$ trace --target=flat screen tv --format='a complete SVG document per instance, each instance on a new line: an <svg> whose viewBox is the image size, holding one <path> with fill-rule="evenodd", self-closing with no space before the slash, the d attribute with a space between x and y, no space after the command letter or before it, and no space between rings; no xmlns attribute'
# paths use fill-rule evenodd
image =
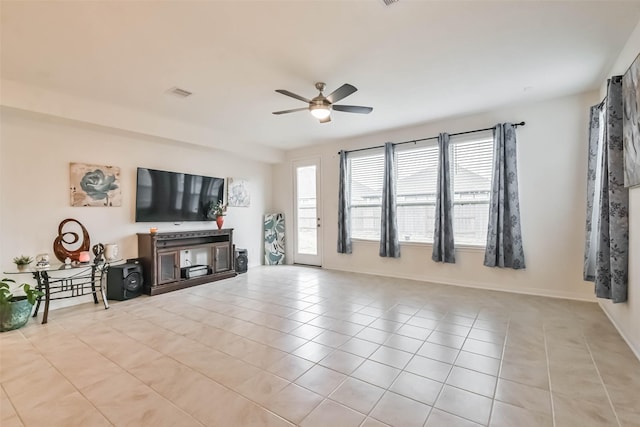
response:
<svg viewBox="0 0 640 427"><path fill-rule="evenodd" d="M220 178L187 174L143 168L137 168L136 210L136 222L172 222L195 221L209 221L216 218L206 216L209 208L223 199L224 191L224 179Z"/></svg>

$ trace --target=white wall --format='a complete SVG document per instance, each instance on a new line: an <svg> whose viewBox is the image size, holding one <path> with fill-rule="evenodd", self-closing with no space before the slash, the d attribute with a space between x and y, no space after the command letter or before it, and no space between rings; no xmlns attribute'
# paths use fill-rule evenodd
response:
<svg viewBox="0 0 640 427"><path fill-rule="evenodd" d="M274 203L288 218L288 235L293 236L293 229L291 160L316 156L322 158L323 244L323 267L327 268L510 291L581 299L593 301L593 285L582 280L585 212L588 107L598 101L598 92L590 93L505 109L367 136L287 153L288 161L274 167L274 183L281 193L274 195ZM353 245L353 254L345 255L336 253L337 226L338 150L379 145L387 141L396 142L432 136L445 131L451 133L489 127L498 122L517 122L525 120L527 125L518 129L519 180L523 238L527 269L522 271L494 269L483 266L483 251L476 249L458 249L456 265L438 264L431 261L431 245L402 244L402 256L399 260L378 257L378 243L357 241ZM292 261L292 254L288 253L288 260Z"/></svg>
<svg viewBox="0 0 640 427"><path fill-rule="evenodd" d="M239 155L243 158L249 158L260 161L273 162L281 161L283 157L281 150L253 143L228 144L237 139L232 132L225 132L189 123L170 117L151 113L118 105L33 86L10 80L0 79L0 87L2 88L1 105L15 109L48 115L125 131L179 141L209 148L216 148Z"/></svg>
<svg viewBox="0 0 640 427"><path fill-rule="evenodd" d="M14 269L11 258L22 253L31 256L48 251L54 260L52 245L57 233L58 224L66 218L76 218L89 230L92 244L112 242L118 244L123 258L137 257L137 232L147 232L152 225L166 231L216 228L214 222L198 222L175 225L171 223L135 223L136 167L144 167L221 177L240 177L248 180L251 194L251 206L247 208L229 208L225 221L225 228L234 228L234 242L237 247L249 249L249 265L260 265L262 245L262 217L271 205L271 165L214 149L185 144L13 109L3 107L0 118L0 195L0 265L3 271ZM106 208L94 207L70 207L69 192L69 162L119 166L121 170L123 203L121 207ZM81 302L80 298L68 301Z"/></svg>
<svg viewBox="0 0 640 427"><path fill-rule="evenodd" d="M607 300L599 300L600 305L609 316L636 355L640 360L640 186L629 189L629 280L628 299L627 303L614 304ZM640 52L640 21L607 76L622 75Z"/></svg>

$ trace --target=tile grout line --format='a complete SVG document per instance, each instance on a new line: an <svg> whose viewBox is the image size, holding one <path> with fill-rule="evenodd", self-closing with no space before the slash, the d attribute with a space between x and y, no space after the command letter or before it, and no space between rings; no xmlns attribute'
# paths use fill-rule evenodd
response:
<svg viewBox="0 0 640 427"><path fill-rule="evenodd" d="M213 299L216 309L220 305L229 304L236 308L232 315L222 314L218 311L203 307L199 304L194 305L192 306L207 310L208 310L217 316L224 316L231 320L238 321L238 323L232 323L232 325L238 332L238 334L227 329L221 328L213 324L205 324L209 327L216 330L222 331L258 344L272 348L280 351L284 354L298 357L300 356L293 355L292 351L295 351L299 346L289 351L283 350L276 347L272 347L268 344L251 338L247 335L240 335L250 324L265 328L266 333L266 329L273 330L283 333L285 335L293 336L289 332L285 332L272 325L279 324L276 320L275 317L281 318L286 320L291 318L284 316L284 311L277 314L273 311L277 309L272 304L278 305L274 301L274 297L269 297L269 295L276 295L277 288L274 286L270 286L267 295L268 299L266 300L267 306L265 306L267 311L262 311L255 305L250 305L250 301L259 301L259 300L255 293L257 290L257 283L251 283L250 289L247 289L247 283L244 283L245 288L229 289L225 289L221 290L230 298L221 298L224 300L219 300ZM315 305L314 309L322 313L307 312L303 309L299 309L295 312L303 312L313 314L317 317L321 316L339 321L350 321L343 317L342 313L343 307L334 311L321 311L329 309L326 307L333 301L338 303L341 299L335 296L326 298L320 297L321 293L316 290L316 292L311 292L313 285L309 285L304 288L305 290L310 292L309 296L315 296L321 300L317 303L311 306ZM378 404L384 395L390 391L394 384L396 384L400 375L404 372L410 372L405 370L406 366L418 355L417 351L426 343L429 338L437 329L419 327L423 329L431 329L426 338L421 339L422 343L415 352L406 352L408 353L412 353L412 357L409 360L394 378L391 382L389 386L384 389L381 396L373 405L367 414L363 414L365 417L361 424L365 423L367 419L375 420L374 418L369 416ZM413 308L420 305L415 301L408 301L408 293L405 299L400 293L400 296L396 296L391 299L393 301L397 301L394 306L382 305L382 307L377 307L373 305L375 303L364 304L361 299L354 300L358 305L358 312L366 309L366 307L376 308L385 313L392 309L395 305L403 305L409 308ZM548 338L546 333L544 334L545 356L547 364L547 378L549 382L551 405L551 414L554 427L556 424L556 416L555 412L556 410L554 406L551 389L550 355L549 344L552 342ZM252 402L259 407L281 419L285 418L265 407L231 388L219 383L196 369L183 364L165 353L161 352L162 355L176 361L180 365L188 367L189 369L199 373L205 377L216 383L247 400ZM457 355L453 362L450 364L450 368L434 401L434 405L427 405L431 407L427 413L425 422L422 424L426 424L431 416L435 408L435 404L442 393L447 380L451 377L453 368L457 365L454 365L461 356L462 348L454 348L458 351ZM497 375L496 375L496 383L494 386L493 392L492 407L490 412L489 423L493 416L493 407L497 399L495 399L500 372L502 371L502 364L505 352L507 342L505 338L502 344L502 355L500 359L500 363ZM170 311L165 308L170 306L169 300L164 301L158 306L153 308L179 316L184 316L184 309L181 307L179 311ZM611 407L612 407L618 423L620 427L621 422L611 400L613 394L610 395L609 392L605 386L605 391ZM406 310L401 310L396 313L409 316L407 319L401 322L405 326L418 314L408 315ZM236 357L223 351L219 350L214 346L217 341L209 339L207 345L205 346L211 349L221 351L221 353L228 355L235 358ZM339 384L334 390L342 386L349 378L353 378L368 383L367 381L361 380L358 378L353 377L349 374ZM161 324L155 322L160 319L156 315L154 321L148 320L151 324L153 324L166 330L162 325L168 323L164 322ZM595 365L594 352L592 347L587 345L590 355L592 361ZM268 373L272 373L265 368L264 368L245 361L245 362L252 366L255 366L263 372ZM331 352L324 357L328 357L338 350L344 351L338 347L328 346L331 347ZM319 405L327 401L333 401L330 397L326 396L319 400L318 406ZM424 404L426 403L412 398L398 392L398 394L408 399ZM596 365L596 369L598 373L601 384L605 384L600 371ZM204 324L201 320L187 317L186 320ZM196 341L192 337L195 335L177 334L188 339ZM378 329L370 326L373 321L367 325L357 324L363 328L361 329L368 328ZM324 331L331 331L335 332L332 325L331 327L320 327ZM245 320L252 316L249 315L252 313L259 313L259 315L254 317L253 320ZM385 344L386 341L382 343L372 342L372 343L376 344L378 349ZM379 316L390 316L387 314L380 314L375 320L383 319L385 318ZM311 323L313 319L310 319L306 322L301 322L300 326ZM123 310L130 315L134 314L135 310ZM433 311L438 311L436 306L429 306L429 309ZM321 364L318 362L313 362L310 369ZM468 332L464 339L463 343L470 339L469 333ZM444 320L442 318L437 322L445 322L452 323L451 320ZM386 363L378 362L377 363L381 363L386 366L390 366L397 369L397 367ZM314 406L305 417L305 418L318 407ZM114 329L117 331L128 335L125 330ZM351 334L347 334L350 340L357 336ZM136 339L137 342L153 349L153 348ZM288 384L295 384L294 382L284 378ZM193 294L200 298L204 296L194 292ZM75 328L71 328L69 330L74 337L76 334L72 332ZM291 294L281 292L277 295L289 295ZM396 334L403 337L412 338L414 337L398 334ZM459 415L453 414L446 411L442 411L458 417L461 417ZM117 364L116 364L124 372L129 372ZM481 353L470 352L472 353L488 357ZM434 343L448 348L449 346L442 344ZM346 352L360 357L357 353ZM370 360L371 355L362 359ZM381 331L393 334L394 332L381 330ZM305 339L307 343L316 341ZM476 314L475 321L479 320L478 314ZM465 312L463 311L456 311L454 314ZM347 406L342 404L339 402L335 402L338 404L346 407ZM246 327L242 324L239 322L246 322ZM324 367L333 371L335 370L329 367ZM277 378L282 378L278 375L274 374ZM486 396L478 393L473 393L482 396ZM405 351L402 349L395 349L399 351ZM493 341L484 341L486 342L493 343ZM370 316L370 315L362 313L363 315ZM408 329L407 331L412 332L414 331ZM475 371L475 369L467 368L468 369ZM343 372L337 371L338 373L343 374ZM232 303L232 297L235 298ZM510 323L512 319L508 318ZM470 329L473 330L473 324ZM340 334L345 332L336 332ZM133 339L135 339L133 336L129 336ZM37 339L37 337L32 337L33 339ZM480 342L485 340L479 339ZM178 301L177 297L174 301ZM296 307L288 307L294 309ZM467 313L471 313L471 311L467 311ZM339 327L343 325L335 325ZM448 331L441 333L449 333ZM450 311L445 312L450 314ZM286 288L289 290L290 286ZM392 319L385 319L390 321ZM303 372L300 376L305 374ZM241 316L239 317L233 317L235 316ZM339 317L333 317L335 316L341 316ZM462 417L460 418L464 419L466 418ZM437 359L432 359L433 360L439 360ZM252 336L256 335L250 334ZM146 342L151 342L147 340ZM41 351L40 353L44 355ZM461 389L467 391L469 390ZM426 358L430 359L431 357Z"/></svg>
<svg viewBox="0 0 640 427"><path fill-rule="evenodd" d="M407 362L402 369L399 369L399 372L387 387L380 397L372 407L367 416L367 418L380 402L386 393L388 392L395 393L389 389L396 383L396 382L400 376L403 372L409 372L404 369L416 356L417 352L427 341L425 340L432 334L434 330L431 331L423 341L423 343L413 355ZM434 405L427 405L423 402L418 401L402 394L394 393L399 395L422 404L430 407L426 417L423 423L423 427L425 425L434 407L436 400L434 400ZM415 316L415 313L409 317L402 325L406 325L411 318ZM371 417L378 421L383 422L374 417ZM389 366L391 366L381 362L377 362ZM380 347L384 346L380 343ZM445 386L443 382L443 386L441 389ZM392 335L395 332L391 332ZM367 360L371 360L368 357ZM383 424L387 424L384 421ZM372 355L376 353L374 352ZM366 417L365 420L366 422Z"/></svg>
<svg viewBox="0 0 640 427"><path fill-rule="evenodd" d="M288 422L290 421L280 415L275 413L271 410L265 407L259 402L257 402L251 398L218 381L215 379L210 377L206 374L188 365L186 365L179 360L174 358L173 356L165 353L160 353L165 357L172 360L180 365L185 367L199 374L231 392L234 393L252 403L258 407L270 413L278 418ZM132 376L137 379L143 384L148 387L164 399L169 400L161 393L152 386L147 384L139 378L133 373L121 366L116 363L116 365ZM183 412L187 414L197 422L204 427L205 425L198 419L196 417L185 410L174 404L172 400L170 400L171 404ZM265 369L258 367L245 361L244 362L250 365L258 368L265 372L269 373L288 382L290 385L295 383L279 376L270 372ZM234 356L217 349L208 346L208 345L204 344L207 347L220 352L229 356L242 360ZM220 330L237 335L232 332L209 325L206 325L212 328ZM159 351L151 347L146 344L136 340L138 342L154 351ZM190 337L183 334L178 334L185 338L190 339L195 342L199 342L194 340ZM161 325L151 321L148 321L164 329L168 330ZM159 307L159 309L164 310L163 308ZM122 332L128 336L126 332ZM109 358L103 355L106 358L110 360ZM245 337L238 336L247 339ZM135 339L131 337L129 338ZM316 363L314 366L318 364Z"/></svg>
<svg viewBox="0 0 640 427"><path fill-rule="evenodd" d="M87 398L81 389L78 387L47 357L43 351L36 346L31 344L37 351L50 365L57 372L68 382L89 404L113 426L115 426L111 419L96 406L94 402ZM67 330L67 333L71 334L75 338L82 342L83 342L74 332ZM97 351L91 346L85 343L90 348L95 351ZM63 325L59 327L66 330ZM29 342L31 342L29 338L25 337ZM123 370L125 368L119 367ZM28 424L22 423L26 426Z"/></svg>
<svg viewBox="0 0 640 427"><path fill-rule="evenodd" d="M10 396L7 392L4 385L0 383L0 388L2 388L4 394L6 395L7 399L11 405L16 415L23 426L27 426L12 400Z"/></svg>
<svg viewBox="0 0 640 427"><path fill-rule="evenodd" d="M376 418L370 415L375 408L382 399L387 392L393 393L413 401L424 405L430 408L424 423L422 424L426 424L430 415L434 408L435 402L444 387L445 383L443 383L438 395L434 401L434 405L429 405L424 402L417 400L403 394L396 393L390 389L395 383L403 372L412 373L407 371L403 368L401 369L391 365L385 363L370 359L371 355L375 354L375 350L369 357L365 358L365 361L369 360L375 362L379 363L383 365L388 366L395 369L399 369L400 372L398 374L387 388L384 389L384 391L380 397L368 412L365 416L363 423L365 422L367 418L372 418L378 421L381 421ZM348 378L344 380L341 385L345 383L349 377L352 378L382 389L379 385L374 384L356 377L351 377L351 375L347 375ZM423 341L423 344L419 348L426 343L428 338L436 329L432 329L427 336ZM378 345L378 349L384 346L384 343L379 343L371 341L364 339L366 341L371 342ZM396 334L395 332L382 330L381 331L406 337L416 339L413 337L409 337L404 335ZM417 354L418 349L409 360L405 365L405 368ZM405 322L400 322L405 326L409 320L415 316L415 314L409 317ZM325 400L329 399L336 403L346 406L339 402L330 399L328 395ZM380 317L379 316L376 320L382 319L383 320L391 320ZM422 377L427 378L422 376L423 375L414 374ZM458 348L458 355L461 350ZM438 320L439 324L442 320ZM451 372L451 369L448 374L448 376ZM396 349L396 350L403 351L403 350ZM423 329L428 329L427 327ZM336 389L340 387L339 385ZM348 409L353 409L352 407ZM387 310L388 311L391 309ZM404 314L406 313L401 313ZM376 329L378 328L373 328ZM465 339L466 341L466 336ZM391 348L393 347L388 347ZM411 352L406 352L409 353ZM434 360L436 359L431 359ZM332 368L327 368L330 369ZM452 365L453 368L453 364Z"/></svg>
<svg viewBox="0 0 640 427"><path fill-rule="evenodd" d="M508 340L510 325L511 327L511 319L510 315L507 324L504 339L502 347L502 351L500 359L500 366L497 373L496 378L496 383L494 387L492 402L491 408L488 421L487 426L491 425L492 418L493 418L496 399L497 386L500 379L500 374L502 370L502 366Z"/></svg>
<svg viewBox="0 0 640 427"><path fill-rule="evenodd" d="M113 426L116 426L112 421L101 409L96 406L94 402L87 398L81 389L78 387L46 356L44 352L35 345L31 344L45 360L49 363L51 367L57 371L87 402ZM85 342L73 331L68 330L64 326L60 326L60 328L64 329L66 332L79 341L82 342L90 348L95 351L99 354L102 354L96 350L90 345ZM30 342L31 343L31 341L28 337L24 337ZM124 370L125 369L116 364L119 367ZM82 315L77 315L78 317ZM111 360L109 359L105 357L106 359ZM26 423L23 424L26 426ZM73 318L74 316L70 316Z"/></svg>
<svg viewBox="0 0 640 427"><path fill-rule="evenodd" d="M454 414L450 412L436 407L435 405L442 394L445 386L449 385L451 387L479 395L480 396L487 397L480 394L472 392L468 390L462 389L452 385L447 384L447 381L456 365L455 364L460 356L463 347L469 337L468 334L464 337L464 341L462 347L458 349L458 353L455 360L451 364L451 368L448 373L447 376L442 383L442 386L436 397L432 406L430 407L432 408L423 426L428 422L430 416L434 409L438 409L438 410L469 421L475 423L475 421L457 414ZM478 319L477 314L472 325L475 324ZM470 332L473 328L473 326L470 326ZM471 370L475 372L479 372L480 371ZM476 352L471 354L477 354ZM418 354L416 353L414 356ZM442 320L438 321L441 322ZM497 384L497 378L496 381ZM495 395L495 389L494 392Z"/></svg>
<svg viewBox="0 0 640 427"><path fill-rule="evenodd" d="M205 427L205 425L193 415L181 408L172 401L151 386L147 384L127 369L96 349L90 344L74 333L73 334L79 341L83 343L106 359L113 363L125 373L130 375L152 391L158 396L170 403L170 405L176 408L185 414L186 414L195 421ZM108 420L114 425L108 417L95 405L93 401L88 398L81 389L78 388L74 385L80 394ZM154 351L158 351L136 339L134 341ZM179 361L163 353L157 352L164 356L174 360L184 366L186 366ZM122 333L131 339L135 339L113 327L108 327L113 330ZM61 373L69 382L70 380L65 375ZM95 383L87 386L88 387L98 383ZM190 367L189 366L189 369L196 370Z"/></svg>
<svg viewBox="0 0 640 427"><path fill-rule="evenodd" d="M617 411L613 403L610 395L599 369L588 341L583 333L582 337L585 341L585 345L586 345L589 352L589 355L598 375L600 381L607 397L608 402L612 410L617 422L618 427L623 427L618 416Z"/></svg>
<svg viewBox="0 0 640 427"><path fill-rule="evenodd" d="M547 367L547 377L549 385L549 394L551 409L552 421L553 427L557 427L557 422L555 410L554 396L552 383L551 378L551 367L549 355L549 348L547 338L547 327L545 322L543 322L543 336L545 351L545 356Z"/></svg>
<svg viewBox="0 0 640 427"><path fill-rule="evenodd" d="M199 374L226 389L246 399L261 408L281 419L285 419L283 417L266 408L259 403L233 389L226 385L221 383L196 369L183 363L179 360L168 354L160 352L152 347L130 336L124 331L110 327L114 331L122 333L132 339L151 350L159 352L162 356L172 360L180 365L185 367ZM120 365L96 349L74 333L73 335L81 342L87 345L96 352L112 362L121 369L139 381L159 396L168 401L175 407L189 416L204 427L203 423L193 415L188 412L184 409L178 406L153 387L147 384L141 379L124 367ZM144 318L138 317L168 331L172 331L160 324ZM82 391L76 387L80 394L95 407L92 401L86 397ZM232 332L209 325L204 324L212 328L220 330L237 335ZM187 339L198 342L187 335L183 334L177 334ZM169 312L169 313L176 314L161 307L154 307L157 309ZM221 351L204 344L203 345L216 351ZM237 357L224 352L220 352L232 357ZM265 369L256 367L266 372L271 373ZM283 378L286 382L293 383L285 378ZM256 365L245 362L252 366ZM127 313L133 316L136 314ZM66 378L65 374L60 373ZM101 414L103 413L96 407ZM105 418L109 419L104 413ZM242 335L238 337L244 338ZM272 374L280 378L279 376Z"/></svg>

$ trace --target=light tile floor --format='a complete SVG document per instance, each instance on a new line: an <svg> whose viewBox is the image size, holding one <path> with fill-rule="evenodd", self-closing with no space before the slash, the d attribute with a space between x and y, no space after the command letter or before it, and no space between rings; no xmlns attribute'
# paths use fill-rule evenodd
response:
<svg viewBox="0 0 640 427"><path fill-rule="evenodd" d="M257 267L236 278L162 295L112 303L111 310L88 304L52 311L47 326L32 320L24 329L0 334L0 426L15 426L301 426L305 427L446 426L558 426L640 426L640 363L596 304L488 291L292 266Z"/></svg>

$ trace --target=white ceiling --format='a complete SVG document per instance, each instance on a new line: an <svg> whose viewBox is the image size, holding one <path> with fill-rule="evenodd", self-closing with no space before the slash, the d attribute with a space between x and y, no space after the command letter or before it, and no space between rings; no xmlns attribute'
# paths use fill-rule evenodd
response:
<svg viewBox="0 0 640 427"><path fill-rule="evenodd" d="M228 144L259 144L283 150L470 113L597 88L640 18L640 1L421 1L401 0L388 8L381 0L345 1L142 1L46 2L1 0L2 42L1 71L2 79L156 115L232 135ZM286 89L309 98L316 96L315 81L327 82L327 94L346 82L360 89L340 104L372 106L375 111L367 115L332 112L333 122L321 125L305 111L277 117L270 112L306 106L303 102L275 93L274 89ZM184 100L166 92L175 85L194 93Z"/></svg>

